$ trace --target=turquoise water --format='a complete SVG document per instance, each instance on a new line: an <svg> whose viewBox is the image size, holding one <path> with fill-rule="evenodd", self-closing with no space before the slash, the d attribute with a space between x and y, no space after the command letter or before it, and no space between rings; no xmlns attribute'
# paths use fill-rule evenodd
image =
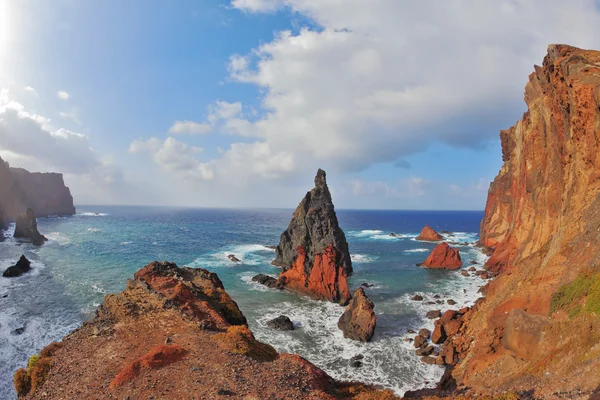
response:
<svg viewBox="0 0 600 400"><path fill-rule="evenodd" d="M476 241L482 212L339 211L338 217L348 239L355 272L349 282L352 290L365 282L375 286L365 290L376 306L377 330L372 343L364 344L344 339L337 327L337 320L344 310L338 305L315 301L291 293L268 289L252 282L251 277L260 272L277 276L279 269L270 265L274 252L265 245L276 245L292 214L292 210L227 210L105 206L101 207L79 207L77 216L62 218L45 218L38 221L40 231L51 240L40 249L9 239L0 245L0 271L14 263L23 252L33 263L34 271L17 279L0 278L0 398L13 398L12 374L16 368L26 365L28 357L53 340L59 339L92 315L106 293L120 292L136 270L154 260L170 260L181 266L202 267L218 273L228 291L241 308L257 338L272 345L282 352L298 353L339 379L356 380L388 387L399 393L433 384L442 375L441 367L421 364L410 345L404 342L407 330L432 325L422 317L430 309L456 308L472 304L478 296L476 292L482 281L475 277L463 277L457 272L425 270L414 265L424 260L434 244L414 240L424 223L455 233L447 240L470 245L459 247L466 267L473 260L483 262L486 258L471 244ZM288 315L299 329L292 332L280 332L267 329L266 321L281 314ZM425 303L435 294L458 301L454 307ZM347 360L358 353L365 356L362 368L351 368ZM415 293L425 294L426 302L413 302L408 298ZM234 263L227 259L227 254L234 254L243 262ZM24 334L17 335L14 330L25 326ZM399 234L397 238L389 237L390 231Z"/></svg>

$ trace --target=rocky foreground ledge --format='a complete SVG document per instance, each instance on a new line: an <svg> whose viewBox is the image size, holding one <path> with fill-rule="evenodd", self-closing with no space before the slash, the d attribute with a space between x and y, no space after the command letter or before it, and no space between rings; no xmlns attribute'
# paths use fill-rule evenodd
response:
<svg viewBox="0 0 600 400"><path fill-rule="evenodd" d="M31 359L28 368L18 370L15 375L15 386L20 398L33 399L136 399L140 398L197 399L235 398L240 399L395 399L389 390L380 391L363 384L337 382L301 356L277 353L274 348L255 339L237 305L226 292L218 276L204 269L180 268L172 262L153 262L138 271L121 294L106 295L104 303L97 311L95 318L64 338L61 343L52 343Z"/></svg>

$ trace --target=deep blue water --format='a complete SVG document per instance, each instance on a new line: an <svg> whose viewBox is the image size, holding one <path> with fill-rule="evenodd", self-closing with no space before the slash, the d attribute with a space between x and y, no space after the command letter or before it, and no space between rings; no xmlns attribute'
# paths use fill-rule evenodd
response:
<svg viewBox="0 0 600 400"><path fill-rule="evenodd" d="M17 279L0 278L0 398L14 398L11 376L15 369L26 364L27 358L53 340L59 339L91 316L105 294L121 291L136 270L154 260L170 260L182 265L206 268L218 273L226 288L245 314L257 338L274 346L280 351L300 354L337 378L357 380L392 388L399 393L434 382L441 376L442 368L420 364L410 345L404 342L407 329L432 325L422 317L428 309L452 307L413 302L408 298L415 293L423 293L429 301L434 293L459 302L454 308L472 304L481 281L475 277L463 277L457 272L425 270L414 265L424 260L434 245L414 240L423 225L428 224L440 231L447 230L455 233L447 241L471 244L459 248L466 267L473 260L481 262L486 258L472 245L477 239L482 212L452 212L337 210L338 220L348 239L355 273L350 279L351 290L366 282L375 286L366 291L374 303L378 317L376 334L372 343L364 344L344 339L337 327L337 320L344 309L338 305L310 300L292 293L267 289L250 281L256 273L278 274L279 269L270 265L274 253L264 245L277 245L280 233L287 227L293 210L269 209L211 209L89 206L78 208L78 215L72 217L39 219L39 230L51 240L39 249L10 239L0 244L0 271L14 263L22 253L33 261L34 271ZM287 314L299 328L292 332L275 332L266 328L266 321L281 314ZM349 367L347 360L357 354L365 355L364 366L358 369ZM227 259L227 254L234 254L243 261L238 264ZM16 335L14 329L25 327L24 334ZM399 234L397 238L389 237L390 231Z"/></svg>

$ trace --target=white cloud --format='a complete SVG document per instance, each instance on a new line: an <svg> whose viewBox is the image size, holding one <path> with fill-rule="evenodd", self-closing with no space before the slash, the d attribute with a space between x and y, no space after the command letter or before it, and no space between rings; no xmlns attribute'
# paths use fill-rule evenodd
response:
<svg viewBox="0 0 600 400"><path fill-rule="evenodd" d="M4 150L30 158L65 173L86 173L91 171L100 164L85 135L64 129L53 129L50 125L50 120L42 116L27 111L22 104L9 100L8 90L4 89L0 95L0 147Z"/></svg>
<svg viewBox="0 0 600 400"><path fill-rule="evenodd" d="M231 103L225 101L217 100L214 105L209 105L209 114L207 119L211 124L215 124L219 120L230 120L239 115L242 110L242 106L241 102L237 102Z"/></svg>
<svg viewBox="0 0 600 400"><path fill-rule="evenodd" d="M77 117L76 113L74 111L68 112L64 112L60 111L59 114L61 118L69 119L78 124L82 124L81 123Z"/></svg>
<svg viewBox="0 0 600 400"><path fill-rule="evenodd" d="M535 63L540 63L549 43L568 43L582 47L600 47L600 16L592 0L501 0L493 2L474 2L470 0L443 2L428 0L408 3L395 0L322 0L233 0L230 5L246 12L272 12L285 7L319 24L319 29L304 28L297 33L281 32L246 55L235 54L230 57L228 69L232 80L256 85L262 95L262 112L258 117L247 118L239 113L224 122L224 132L255 138L263 146L268 145L269 158L285 153L289 168L279 170L277 175L315 167L326 163L339 171L357 171L381 162L393 163L436 142L475 147L498 135L498 130L514 123L524 108L522 97L524 84ZM413 190L419 194L425 182L412 182ZM280 164L273 159L268 163L274 171Z"/></svg>
<svg viewBox="0 0 600 400"><path fill-rule="evenodd" d="M212 131L212 127L210 125L202 123L198 123L190 121L176 121L171 127L168 132L171 134L183 134L200 135L209 133Z"/></svg>
<svg viewBox="0 0 600 400"><path fill-rule="evenodd" d="M57 93L57 97L62 100L68 100L70 98L70 94L68 92L64 91L58 91Z"/></svg>
<svg viewBox="0 0 600 400"><path fill-rule="evenodd" d="M33 95L37 95L37 90L30 86L25 86L23 89L24 91Z"/></svg>
<svg viewBox="0 0 600 400"><path fill-rule="evenodd" d="M214 176L213 166L209 163L203 163L196 157L203 152L202 148L187 145L170 137L163 142L157 138L153 137L147 140L136 140L131 143L128 151L133 154L137 154L146 153L150 154L154 162L165 171L170 172L181 178L195 180L212 180Z"/></svg>

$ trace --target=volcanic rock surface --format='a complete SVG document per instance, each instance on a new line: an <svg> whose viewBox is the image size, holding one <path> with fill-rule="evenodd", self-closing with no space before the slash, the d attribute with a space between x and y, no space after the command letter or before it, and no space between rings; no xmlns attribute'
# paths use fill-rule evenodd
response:
<svg viewBox="0 0 600 400"><path fill-rule="evenodd" d="M319 169L315 178L315 186L304 198L296 209L288 227L281 235L279 244L276 249L276 257L272 264L283 267L277 283L286 289L305 294L317 299L347 304L351 297L346 278L352 274L352 265L345 234L339 226L331 196L326 181L326 172Z"/></svg>
<svg viewBox="0 0 600 400"><path fill-rule="evenodd" d="M463 264L458 249L454 249L444 242L442 242L435 247L425 261L420 265L427 268L455 270L460 268Z"/></svg>
<svg viewBox="0 0 600 400"><path fill-rule="evenodd" d="M445 238L432 228L426 225L421 231L419 236L417 236L416 240L427 241L441 241Z"/></svg>
<svg viewBox="0 0 600 400"><path fill-rule="evenodd" d="M490 188L479 240L492 254L485 267L500 274L486 288L487 297L463 317L464 324L450 345L459 361L451 374L460 387L485 393L505 391L529 391L533 398L593 398L600 387L600 293L600 126L600 52L580 49L564 45L550 45L542 66L536 66L525 88L525 99L528 109L518 123L500 134L504 164Z"/></svg>
<svg viewBox="0 0 600 400"><path fill-rule="evenodd" d="M338 322L338 327L343 331L344 337L365 342L369 342L374 335L376 324L376 316L374 312L374 304L366 295L362 287L355 291L352 299L348 305L345 312L343 313Z"/></svg>
<svg viewBox="0 0 600 400"><path fill-rule="evenodd" d="M31 239L32 244L40 246L46 242L47 238L39 233L37 226L37 222L35 214L32 209L28 209L25 213L17 217L15 231L13 237L18 238Z"/></svg>
<svg viewBox="0 0 600 400"><path fill-rule="evenodd" d="M95 318L64 338L62 342L51 344L30 360L30 367L15 372L15 385L19 394L25 399L145 399L149 398L186 399L236 398L241 399L395 399L391 391L379 391L365 385L336 382L321 370L297 355L279 354L270 346L257 341L246 324L246 320L237 305L225 291L217 275L203 269L180 268L169 262L153 262L137 272L121 294L106 295L104 303L97 311Z"/></svg>

